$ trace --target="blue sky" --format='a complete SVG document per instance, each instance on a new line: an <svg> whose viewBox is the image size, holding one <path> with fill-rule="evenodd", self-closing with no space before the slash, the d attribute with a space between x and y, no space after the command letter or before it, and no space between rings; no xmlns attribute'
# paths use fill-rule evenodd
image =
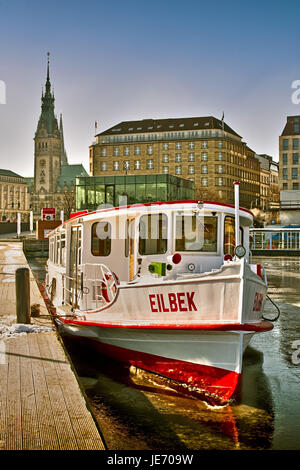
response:
<svg viewBox="0 0 300 470"><path fill-rule="evenodd" d="M137 1L67 0L44 2L33 0L0 0L0 79L6 83L6 104L0 104L0 167L10 169L26 176L33 176L33 138L40 112L41 87L45 84L47 51L50 51L50 73L56 99L55 108L57 115L63 113L66 148L70 163L83 163L88 171L88 147L93 141L95 119L100 131L124 120L212 115L221 118L224 110L226 121L255 152L271 154L278 161L278 137L284 127L286 116L300 114L300 106L292 103L292 81L300 79L299 35L300 1L273 2L268 0L247 2L231 0L224 1L168 0Z"/></svg>

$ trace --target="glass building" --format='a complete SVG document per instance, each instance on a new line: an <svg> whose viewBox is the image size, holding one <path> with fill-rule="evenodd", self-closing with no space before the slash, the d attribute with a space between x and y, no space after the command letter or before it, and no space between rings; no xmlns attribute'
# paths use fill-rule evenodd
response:
<svg viewBox="0 0 300 470"><path fill-rule="evenodd" d="M151 175L121 176L112 176L76 177L76 210L95 210L100 206L104 204L109 204L113 206L119 206L129 204L166 201L177 200L194 200L194 181L167 174L149 174Z"/></svg>

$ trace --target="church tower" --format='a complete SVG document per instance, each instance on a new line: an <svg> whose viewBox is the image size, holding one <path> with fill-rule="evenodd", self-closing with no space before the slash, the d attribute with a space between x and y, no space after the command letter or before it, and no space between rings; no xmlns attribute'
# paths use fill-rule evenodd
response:
<svg viewBox="0 0 300 470"><path fill-rule="evenodd" d="M56 208L57 218L62 209L67 217L72 210L75 210L76 201L75 196L75 188L76 176L88 176L82 165L69 164L65 148L62 115L57 119L54 106L55 99L50 80L49 61L49 52L47 55L47 71L45 87L42 93L41 100L41 111L34 138L34 177L30 188L31 204L35 221L41 218L41 209L46 208Z"/></svg>
<svg viewBox="0 0 300 470"><path fill-rule="evenodd" d="M42 93L42 97L41 114L38 123L34 139L35 144L34 187L35 193L54 193L56 188L56 182L61 172L61 134L58 125L57 119L54 113L54 95L51 91L51 86L49 72L49 54L48 52L47 71L47 76L45 88L45 93Z"/></svg>

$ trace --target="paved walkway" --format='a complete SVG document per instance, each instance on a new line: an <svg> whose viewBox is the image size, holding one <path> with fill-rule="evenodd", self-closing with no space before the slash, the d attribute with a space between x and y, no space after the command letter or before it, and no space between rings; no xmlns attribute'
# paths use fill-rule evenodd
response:
<svg viewBox="0 0 300 470"><path fill-rule="evenodd" d="M20 242L0 242L0 450L104 450L104 444L94 420L89 410L83 393L79 386L75 372L53 325L32 273L30 277L31 293L31 304L40 303L41 317L32 318L32 326L28 326L29 329L35 329L39 332L17 334L16 326L15 270L20 266L28 267Z"/></svg>

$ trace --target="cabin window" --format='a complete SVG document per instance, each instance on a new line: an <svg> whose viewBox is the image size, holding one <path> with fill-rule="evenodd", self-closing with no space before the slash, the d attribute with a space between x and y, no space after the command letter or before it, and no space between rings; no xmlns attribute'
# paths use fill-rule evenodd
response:
<svg viewBox="0 0 300 470"><path fill-rule="evenodd" d="M235 239L235 218L231 216L227 216L225 217L224 226L224 255L227 254L234 255L236 242ZM243 231L241 227L240 229L240 244L244 245L243 244Z"/></svg>
<svg viewBox="0 0 300 470"><path fill-rule="evenodd" d="M126 220L125 233L125 257L128 257L129 255L129 219Z"/></svg>
<svg viewBox="0 0 300 470"><path fill-rule="evenodd" d="M62 232L61 235L61 253L60 264L63 266L67 265L66 264L66 236L65 232Z"/></svg>
<svg viewBox="0 0 300 470"><path fill-rule="evenodd" d="M167 227L167 216L161 213L159 214L149 214L145 215L140 218L139 229L139 253L143 255L164 254L167 250L167 242L168 238Z"/></svg>
<svg viewBox="0 0 300 470"><path fill-rule="evenodd" d="M54 262L54 253L55 241L55 237L52 236L49 241L49 258L51 262Z"/></svg>
<svg viewBox="0 0 300 470"><path fill-rule="evenodd" d="M109 256L111 249L111 223L104 221L93 223L92 228L92 234L91 251L94 256Z"/></svg>
<svg viewBox="0 0 300 470"><path fill-rule="evenodd" d="M213 252L217 252L217 227L218 221L217 217L209 216L200 217L196 214L192 215L184 215L176 215L176 240L175 247L176 251L190 251Z"/></svg>
<svg viewBox="0 0 300 470"><path fill-rule="evenodd" d="M55 256L55 264L60 264L60 235L58 232L56 235L56 239Z"/></svg>

